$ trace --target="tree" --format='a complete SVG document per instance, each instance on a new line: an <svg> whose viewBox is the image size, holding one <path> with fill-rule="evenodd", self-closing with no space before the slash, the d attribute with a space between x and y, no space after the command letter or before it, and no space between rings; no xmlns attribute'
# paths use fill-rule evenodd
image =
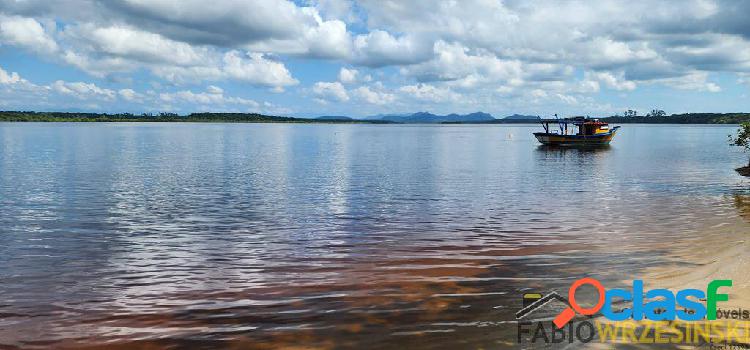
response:
<svg viewBox="0 0 750 350"><path fill-rule="evenodd" d="M662 110L653 109L653 110L646 115L649 117L662 117L666 115L666 113Z"/></svg>
<svg viewBox="0 0 750 350"><path fill-rule="evenodd" d="M628 109L625 113L624 116L627 117L636 117L637 115L637 111Z"/></svg>
<svg viewBox="0 0 750 350"><path fill-rule="evenodd" d="M739 128L736 136L729 135L729 141L732 146L737 146L743 148L744 152L750 152L750 123L742 123ZM746 171L750 170L750 158L747 165Z"/></svg>

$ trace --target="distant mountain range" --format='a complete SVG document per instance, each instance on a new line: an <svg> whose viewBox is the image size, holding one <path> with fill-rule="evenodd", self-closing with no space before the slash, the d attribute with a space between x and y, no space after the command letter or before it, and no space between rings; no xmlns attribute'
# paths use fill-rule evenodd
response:
<svg viewBox="0 0 750 350"><path fill-rule="evenodd" d="M0 111L0 122L212 122L235 123L291 123L354 124L429 123L503 124L508 123L536 123L540 117L516 114L500 119L494 119L491 115L479 112L465 115L451 114L444 116L439 116L424 112L407 115L374 116L369 119L356 119L344 116L324 116L313 118L288 117L265 115L254 113L194 113L183 115L179 115L175 113L145 113L138 115L126 113L55 112L10 111ZM669 124L736 124L750 122L750 113L688 113L657 116L638 116L626 117L620 116L600 117L602 121L619 124L630 123Z"/></svg>
<svg viewBox="0 0 750 350"><path fill-rule="evenodd" d="M457 114L437 115L427 112L416 112L418 113L399 115L388 115L372 117L367 119L377 119L400 123L437 123L470 122L488 122L496 119L488 113L478 112L462 115Z"/></svg>
<svg viewBox="0 0 750 350"><path fill-rule="evenodd" d="M369 120L379 120L397 123L498 123L531 121L535 121L540 118L536 116L529 116L516 114L500 119L495 118L491 114L482 112L477 112L466 114L458 114L454 113L446 115L438 115L427 112L418 112L411 114L400 114L378 115L365 118Z"/></svg>
<svg viewBox="0 0 750 350"><path fill-rule="evenodd" d="M353 118L345 116L321 116L314 119L321 120L340 121L349 121L353 120Z"/></svg>

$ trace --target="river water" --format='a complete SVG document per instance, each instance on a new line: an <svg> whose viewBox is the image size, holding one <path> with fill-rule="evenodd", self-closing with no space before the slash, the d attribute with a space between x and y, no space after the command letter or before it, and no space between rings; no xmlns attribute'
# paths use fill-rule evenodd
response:
<svg viewBox="0 0 750 350"><path fill-rule="evenodd" d="M540 147L531 134L537 125L373 125L45 123L0 123L0 348L98 347L304 349L357 348L471 349L517 347L515 317L525 292L566 291L572 280L589 275L612 284L641 276L654 267L690 268L691 261L674 259L669 247L685 247L717 227L731 223L747 226L749 183L732 170L746 163L745 155L727 146L727 136L736 126L656 126L624 125L610 147L597 149L561 149Z"/></svg>

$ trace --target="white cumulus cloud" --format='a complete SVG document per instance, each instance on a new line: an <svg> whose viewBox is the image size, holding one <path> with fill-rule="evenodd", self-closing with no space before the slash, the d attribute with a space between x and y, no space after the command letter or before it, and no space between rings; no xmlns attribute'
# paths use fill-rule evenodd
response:
<svg viewBox="0 0 750 350"><path fill-rule="evenodd" d="M58 50L58 46L54 39L50 36L40 22L33 18L14 16L9 16L0 14L0 44L19 46L29 50L43 54L50 54Z"/></svg>
<svg viewBox="0 0 750 350"><path fill-rule="evenodd" d="M23 81L23 79L15 72L8 73L8 72L1 68L0 69L0 84L15 84Z"/></svg>
<svg viewBox="0 0 750 350"><path fill-rule="evenodd" d="M313 87L312 90L315 95L324 100L335 100L341 102L345 102L349 100L349 96L346 90L343 85L339 82L316 82Z"/></svg>
<svg viewBox="0 0 750 350"><path fill-rule="evenodd" d="M116 94L112 89L102 88L93 83L77 82L67 82L60 80L58 80L50 85L50 88L59 93L72 96L81 100L87 100L93 98L98 99L111 100L115 98Z"/></svg>
<svg viewBox="0 0 750 350"><path fill-rule="evenodd" d="M359 73L356 69L348 69L344 67L342 67L339 72L338 78L341 83L348 84L354 83L357 81L357 77Z"/></svg>
<svg viewBox="0 0 750 350"><path fill-rule="evenodd" d="M352 92L359 98L366 103L378 105L382 105L394 102L396 98L394 94L379 90L371 88L367 86L360 86Z"/></svg>

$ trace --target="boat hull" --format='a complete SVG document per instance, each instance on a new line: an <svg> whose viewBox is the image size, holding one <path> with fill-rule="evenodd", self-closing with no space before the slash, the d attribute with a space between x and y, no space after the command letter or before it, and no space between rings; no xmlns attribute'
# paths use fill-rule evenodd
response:
<svg viewBox="0 0 750 350"><path fill-rule="evenodd" d="M538 141L545 145L569 146L586 145L608 145L612 140L620 127L618 126L611 129L609 132L592 135L564 135L540 132L534 133L534 135Z"/></svg>

